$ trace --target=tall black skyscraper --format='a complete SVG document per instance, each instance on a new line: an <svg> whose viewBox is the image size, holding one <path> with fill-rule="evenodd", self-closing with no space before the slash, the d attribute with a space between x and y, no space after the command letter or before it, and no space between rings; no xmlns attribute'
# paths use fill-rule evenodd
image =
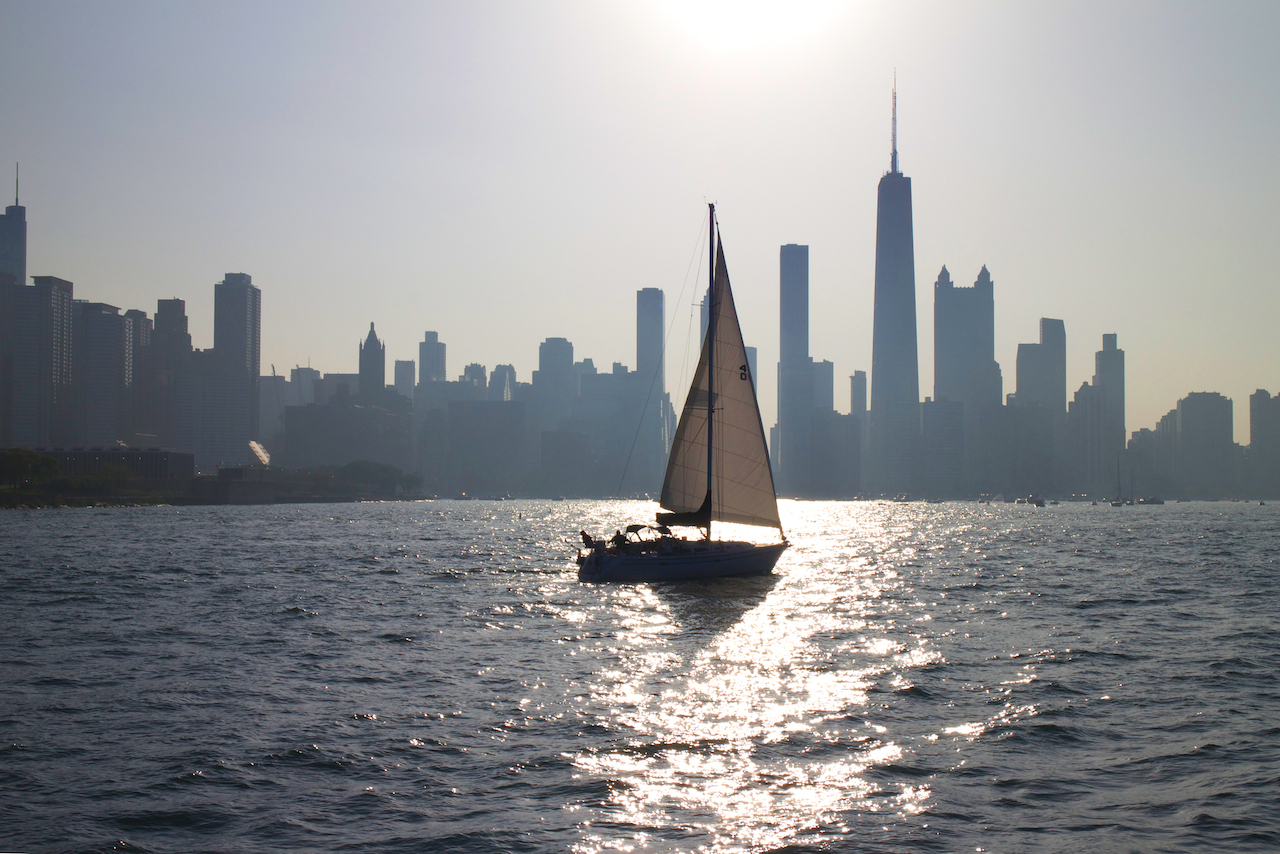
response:
<svg viewBox="0 0 1280 854"><path fill-rule="evenodd" d="M26 272L26 260L27 226L25 216L25 208L19 204L15 180L15 204L6 207L4 215L0 217L0 274L7 273L12 275L15 284L22 286L27 285Z"/></svg>
<svg viewBox="0 0 1280 854"><path fill-rule="evenodd" d="M894 493L906 492L914 488L920 417L911 187L910 179L899 171L896 131L896 85L893 98L891 168L879 181L877 218L870 440L870 486L875 492Z"/></svg>
<svg viewBox="0 0 1280 854"><path fill-rule="evenodd" d="M789 495L807 495L810 491L812 476L812 454L811 441L814 400L813 371L809 349L809 246L788 244L780 248L780 354L778 380L778 440L781 446L774 455L779 464L779 487Z"/></svg>
<svg viewBox="0 0 1280 854"><path fill-rule="evenodd" d="M19 289L26 287L26 231L25 208L19 205L15 179L15 205L7 207L0 217L0 448L12 445L14 339L18 332L17 316L19 303L24 299Z"/></svg>

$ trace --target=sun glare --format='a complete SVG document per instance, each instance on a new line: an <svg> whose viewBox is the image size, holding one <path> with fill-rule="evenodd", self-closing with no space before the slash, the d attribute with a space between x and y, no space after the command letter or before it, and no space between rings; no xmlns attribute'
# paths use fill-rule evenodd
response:
<svg viewBox="0 0 1280 854"><path fill-rule="evenodd" d="M783 49L820 34L849 4L838 0L793 0L785 3L768 0L653 0L666 19L687 36L711 49L723 52L749 50Z"/></svg>

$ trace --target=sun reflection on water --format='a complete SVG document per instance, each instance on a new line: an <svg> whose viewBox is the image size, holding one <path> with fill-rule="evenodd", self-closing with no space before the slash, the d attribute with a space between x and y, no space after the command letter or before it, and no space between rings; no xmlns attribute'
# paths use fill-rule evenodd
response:
<svg viewBox="0 0 1280 854"><path fill-rule="evenodd" d="M887 788L867 772L903 761L905 748L874 720L883 712L873 693L911 691L911 672L939 659L927 636L910 626L928 615L929 606L904 589L899 570L918 559L920 529L867 505L811 503L787 508L793 546L768 582L733 585L638 586L615 594L618 665L598 673L590 695L600 723L616 735L606 746L580 751L571 757L580 774L610 781L610 795L576 849L585 854L608 850L651 850L756 851L792 844L820 831L824 838L839 832L850 809L908 815L924 811L931 793L927 783ZM698 840L690 850L677 843Z"/></svg>

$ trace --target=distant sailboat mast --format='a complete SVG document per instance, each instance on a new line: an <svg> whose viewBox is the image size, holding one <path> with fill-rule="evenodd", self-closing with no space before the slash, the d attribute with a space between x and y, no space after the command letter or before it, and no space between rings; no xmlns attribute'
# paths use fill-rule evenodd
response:
<svg viewBox="0 0 1280 854"><path fill-rule="evenodd" d="M716 262L715 243L715 203L709 203L709 277L708 300L710 306L707 336L710 343L708 350L708 376L707 447L707 495L710 506L714 509L714 499L712 499L714 446L713 435L715 384L715 339L717 329L715 303L717 295L715 285ZM707 518L707 538L711 537L711 520L715 510Z"/></svg>

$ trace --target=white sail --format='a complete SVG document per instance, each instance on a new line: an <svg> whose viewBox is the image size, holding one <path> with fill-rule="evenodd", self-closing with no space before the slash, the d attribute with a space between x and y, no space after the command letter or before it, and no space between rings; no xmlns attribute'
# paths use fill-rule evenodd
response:
<svg viewBox="0 0 1280 854"><path fill-rule="evenodd" d="M661 507L676 513L693 513L702 508L707 494L707 429L709 364L714 365L714 404L711 519L719 521L781 527L765 436L721 245L717 252L712 306L714 341L708 335L674 438L660 500Z"/></svg>

